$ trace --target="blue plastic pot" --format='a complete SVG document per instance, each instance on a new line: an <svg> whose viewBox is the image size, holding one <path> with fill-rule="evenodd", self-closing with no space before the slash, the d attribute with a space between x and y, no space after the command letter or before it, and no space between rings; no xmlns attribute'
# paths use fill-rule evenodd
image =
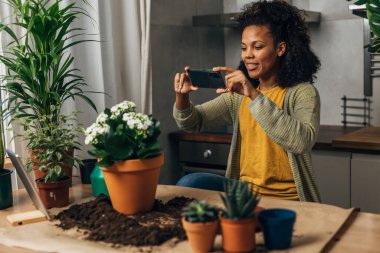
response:
<svg viewBox="0 0 380 253"><path fill-rule="evenodd" d="M96 164L90 176L91 181L92 189L93 196L97 197L98 196L101 194L105 194L105 195L109 196L108 190L105 182L103 174L101 170L97 164Z"/></svg>
<svg viewBox="0 0 380 253"><path fill-rule="evenodd" d="M0 210L3 209L5 209L12 206L13 204L12 185L11 178L11 174L13 171L5 169L4 169L0 171Z"/></svg>
<svg viewBox="0 0 380 253"><path fill-rule="evenodd" d="M294 211L286 209L267 209L259 212L259 221L264 234L265 246L269 249L274 249L281 250L290 248L292 240L293 226L295 222L296 217L296 213Z"/></svg>

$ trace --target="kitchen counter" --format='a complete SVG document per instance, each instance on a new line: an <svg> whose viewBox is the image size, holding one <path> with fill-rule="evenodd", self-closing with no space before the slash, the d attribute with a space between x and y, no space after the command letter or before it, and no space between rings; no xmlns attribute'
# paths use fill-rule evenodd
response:
<svg viewBox="0 0 380 253"><path fill-rule="evenodd" d="M324 125L320 127L316 142L313 148L315 150L321 150L344 151L362 153L374 153L378 154L380 149L380 127L370 127L366 128L356 127L330 126ZM213 143L222 143L227 144L231 143L232 134L211 133L188 133L181 131L180 131L169 134L171 138L176 141L206 142Z"/></svg>

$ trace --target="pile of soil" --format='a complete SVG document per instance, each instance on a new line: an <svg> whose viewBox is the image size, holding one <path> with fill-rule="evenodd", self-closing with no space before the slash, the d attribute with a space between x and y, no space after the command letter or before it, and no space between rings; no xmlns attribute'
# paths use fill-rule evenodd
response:
<svg viewBox="0 0 380 253"><path fill-rule="evenodd" d="M149 246L160 245L164 242L172 238L177 237L178 241L187 240L186 235L181 223L181 209L195 199L183 197L177 197L172 199L165 204L156 198L153 209L149 212L131 216L124 215L119 213L113 209L109 196L101 195L94 200L78 205L73 205L70 208L59 213L56 217L60 222L57 226L65 230L76 227L80 229L85 229L86 239L97 241L101 241L118 245Z"/></svg>

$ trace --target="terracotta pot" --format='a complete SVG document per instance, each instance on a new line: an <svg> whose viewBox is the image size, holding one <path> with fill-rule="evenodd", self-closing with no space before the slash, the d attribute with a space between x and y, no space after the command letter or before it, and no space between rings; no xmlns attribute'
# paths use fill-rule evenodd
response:
<svg viewBox="0 0 380 253"><path fill-rule="evenodd" d="M47 173L44 171L40 171L38 168L38 166L34 166L33 169L35 177L35 179L39 179L44 177ZM66 176L70 178L70 183L72 180L72 175L73 167L72 165L70 166L63 166L62 168ZM36 159L34 153L29 150L29 152L32 162L38 162L38 159ZM74 154L74 150L69 150L67 154L72 157ZM71 187L71 182L70 185Z"/></svg>
<svg viewBox="0 0 380 253"><path fill-rule="evenodd" d="M164 162L164 156L161 154L160 156L148 159L140 160L137 159L133 160L128 160L114 163L111 167L101 168L104 176L107 188L109 192L113 208L120 213L129 215L149 211L153 207L159 175L160 169Z"/></svg>
<svg viewBox="0 0 380 253"><path fill-rule="evenodd" d="M39 182L39 180L36 180L37 187L39 191L39 194L43 203L46 208L59 207L63 207L68 205L69 203L69 194L70 178L65 178L67 179L62 181L43 183L45 182Z"/></svg>
<svg viewBox="0 0 380 253"><path fill-rule="evenodd" d="M224 251L229 252L252 252L255 247L255 217L239 220L227 219L220 216L221 223L222 239L222 243Z"/></svg>
<svg viewBox="0 0 380 253"><path fill-rule="evenodd" d="M211 251L213 247L216 234L218 227L218 220L213 221L204 223L200 222L196 223L187 221L182 217L182 223L189 241L191 247L194 253L203 253Z"/></svg>

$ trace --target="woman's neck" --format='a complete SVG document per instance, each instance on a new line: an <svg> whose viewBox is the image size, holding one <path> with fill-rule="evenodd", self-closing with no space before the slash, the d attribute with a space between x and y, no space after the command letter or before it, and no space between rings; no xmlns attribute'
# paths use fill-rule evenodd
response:
<svg viewBox="0 0 380 253"><path fill-rule="evenodd" d="M272 76L274 77L271 77L267 79L259 79L259 90L264 90L262 91L268 90L274 87L278 86L277 80L276 76Z"/></svg>

